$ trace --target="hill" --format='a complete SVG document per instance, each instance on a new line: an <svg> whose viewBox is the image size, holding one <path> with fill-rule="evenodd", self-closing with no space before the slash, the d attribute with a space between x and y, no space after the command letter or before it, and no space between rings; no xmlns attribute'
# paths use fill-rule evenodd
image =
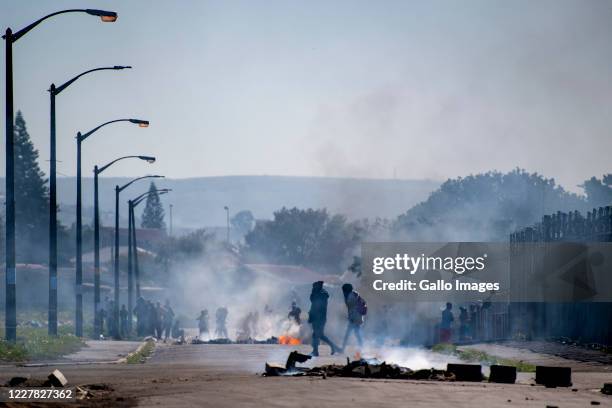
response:
<svg viewBox="0 0 612 408"><path fill-rule="evenodd" d="M223 207L228 205L232 214L242 210L250 210L258 220L271 218L274 211L282 207L315 208L326 208L332 213L342 213L353 219L368 217L394 218L424 199L439 186L439 182L427 180L395 180L273 176L223 176L180 179L155 179L158 188L171 188L174 192L161 198L166 212L166 220L168 224L169 204L173 204L173 221L175 229L192 229L209 226L224 226L226 217ZM65 225L71 225L74 220L76 193L76 179L72 177L58 177L58 201L60 205L60 218ZM114 185L127 183L131 178L100 178L100 199L103 224L111 225L114 214ZM84 223L89 223L93 215L93 178L83 178L83 191ZM127 217L126 200L148 190L148 180L144 180L131 186L121 194L121 218ZM3 190L4 184L3 180L0 185Z"/></svg>

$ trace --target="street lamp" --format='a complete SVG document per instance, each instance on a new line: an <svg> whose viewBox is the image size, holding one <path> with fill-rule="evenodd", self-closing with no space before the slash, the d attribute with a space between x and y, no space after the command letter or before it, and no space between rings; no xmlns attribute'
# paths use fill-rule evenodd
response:
<svg viewBox="0 0 612 408"><path fill-rule="evenodd" d="M227 242L229 245L230 241L230 210L228 206L224 206L224 210L226 211L227 219Z"/></svg>
<svg viewBox="0 0 612 408"><path fill-rule="evenodd" d="M99 168L96 164L94 168L94 338L99 338L101 332L102 324L100 312L101 312L100 299L100 232L99 209L99 199L98 176L105 170L122 159L135 158L151 163L155 163L156 158L151 156L135 155L126 156L120 157Z"/></svg>
<svg viewBox="0 0 612 408"><path fill-rule="evenodd" d="M81 77L90 73L103 70L120 70L132 68L129 66L114 66L110 67L102 67L88 70L74 77L60 86L55 88L55 84L51 84L49 91L50 93L50 165L49 188L50 207L49 230L49 317L48 330L50 335L57 335L57 228L57 210L56 165L56 126L55 99L57 95ZM82 322L77 321L76 325L82 327ZM76 287L78 297L80 287Z"/></svg>
<svg viewBox="0 0 612 408"><path fill-rule="evenodd" d="M114 245L115 249L114 254L114 297L115 303L113 312L114 318L114 323L113 334L115 338L119 337L118 327L119 317L119 196L121 192L135 182L143 179L152 178L162 178L165 176L157 175L148 175L136 178L127 183L122 186L116 185L115 190L115 241Z"/></svg>
<svg viewBox="0 0 612 408"><path fill-rule="evenodd" d="M104 123L86 133L82 134L78 131L76 139L77 143L77 192L76 215L76 260L75 264L76 272L76 288L75 286L76 300L75 335L82 338L83 332L82 276L82 202L81 157L81 143L98 130L106 125L118 122L129 122L140 125L145 123L148 127L148 121L137 119L118 119L110 121Z"/></svg>
<svg viewBox="0 0 612 408"><path fill-rule="evenodd" d="M162 195L172 191L171 189L155 189L146 192L131 200L128 200L128 317L128 332L131 332L132 328L133 293L133 274L134 270L133 265L134 254L137 254L136 238L135 233L135 221L134 208L142 201L146 198L155 193ZM137 297L140 297L139 273L137 275Z"/></svg>
<svg viewBox="0 0 612 408"><path fill-rule="evenodd" d="M10 26L2 37L5 41L5 62L6 66L5 73L5 129L6 157L5 162L6 170L5 179L6 203L5 276L6 282L5 333L7 341L16 342L16 282L15 259L15 219L14 176L14 129L13 82L12 44L43 21L55 15L74 12L82 12L99 17L106 22L114 22L117 18L116 12L93 9L70 9L52 13L43 17L13 34Z"/></svg>

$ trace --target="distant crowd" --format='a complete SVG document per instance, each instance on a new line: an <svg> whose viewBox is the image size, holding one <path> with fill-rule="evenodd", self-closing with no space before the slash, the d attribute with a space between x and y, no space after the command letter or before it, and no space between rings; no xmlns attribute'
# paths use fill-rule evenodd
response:
<svg viewBox="0 0 612 408"><path fill-rule="evenodd" d="M164 305L159 302L154 303L141 297L138 297L133 313L136 318L136 336L141 337L151 336L159 339L180 338L184 337L184 330L181 328L179 319L175 317L175 314L167 299ZM119 311L119 321L115 321L115 302L106 297L105 305L100 312L101 333L106 333L108 337L119 338L129 338L132 334L130 330L130 320L132 319L124 303Z"/></svg>

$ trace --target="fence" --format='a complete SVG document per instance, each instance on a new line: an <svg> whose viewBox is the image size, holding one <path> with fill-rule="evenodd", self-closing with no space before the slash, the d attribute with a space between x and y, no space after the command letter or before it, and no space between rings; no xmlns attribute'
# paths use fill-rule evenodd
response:
<svg viewBox="0 0 612 408"><path fill-rule="evenodd" d="M510 308L510 325L513 336L528 338L565 338L582 343L594 343L612 346L612 303L603 302L597 303L575 302L573 303L511 303ZM612 205L593 209L584 216L577 211L566 213L560 212L542 217L542 221L531 227L525 228L510 235L511 251L511 263L514 256L523 260L520 267L533 268L534 263L525 262L525 251L533 250L533 245L523 245L527 243L541 244L544 249L547 242L612 242Z"/></svg>

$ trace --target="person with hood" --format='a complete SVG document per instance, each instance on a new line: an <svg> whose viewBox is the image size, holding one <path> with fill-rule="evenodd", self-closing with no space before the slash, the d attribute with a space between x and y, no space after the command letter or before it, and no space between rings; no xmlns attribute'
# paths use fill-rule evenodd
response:
<svg viewBox="0 0 612 408"><path fill-rule="evenodd" d="M364 316L366 313L366 303L357 292L353 290L353 286L349 283L345 283L342 287L342 289L348 314L347 317L348 323L344 338L342 349L343 351L346 346L350 333L354 331L360 349L363 345L361 333L361 327L364 322Z"/></svg>
<svg viewBox="0 0 612 408"><path fill-rule="evenodd" d="M301 308L297 306L297 302L294 300L292 302L290 310L288 314L288 318L289 320L294 322L298 325L301 325Z"/></svg>
<svg viewBox="0 0 612 408"><path fill-rule="evenodd" d="M312 356L319 356L319 352L318 348L321 340L327 343L331 348L331 354L333 355L341 350L325 335L324 330L326 322L327 313L327 309L329 294L323 287L323 281L318 281L313 283L310 298L311 304L308 321L312 327L312 345L313 349L311 353Z"/></svg>

